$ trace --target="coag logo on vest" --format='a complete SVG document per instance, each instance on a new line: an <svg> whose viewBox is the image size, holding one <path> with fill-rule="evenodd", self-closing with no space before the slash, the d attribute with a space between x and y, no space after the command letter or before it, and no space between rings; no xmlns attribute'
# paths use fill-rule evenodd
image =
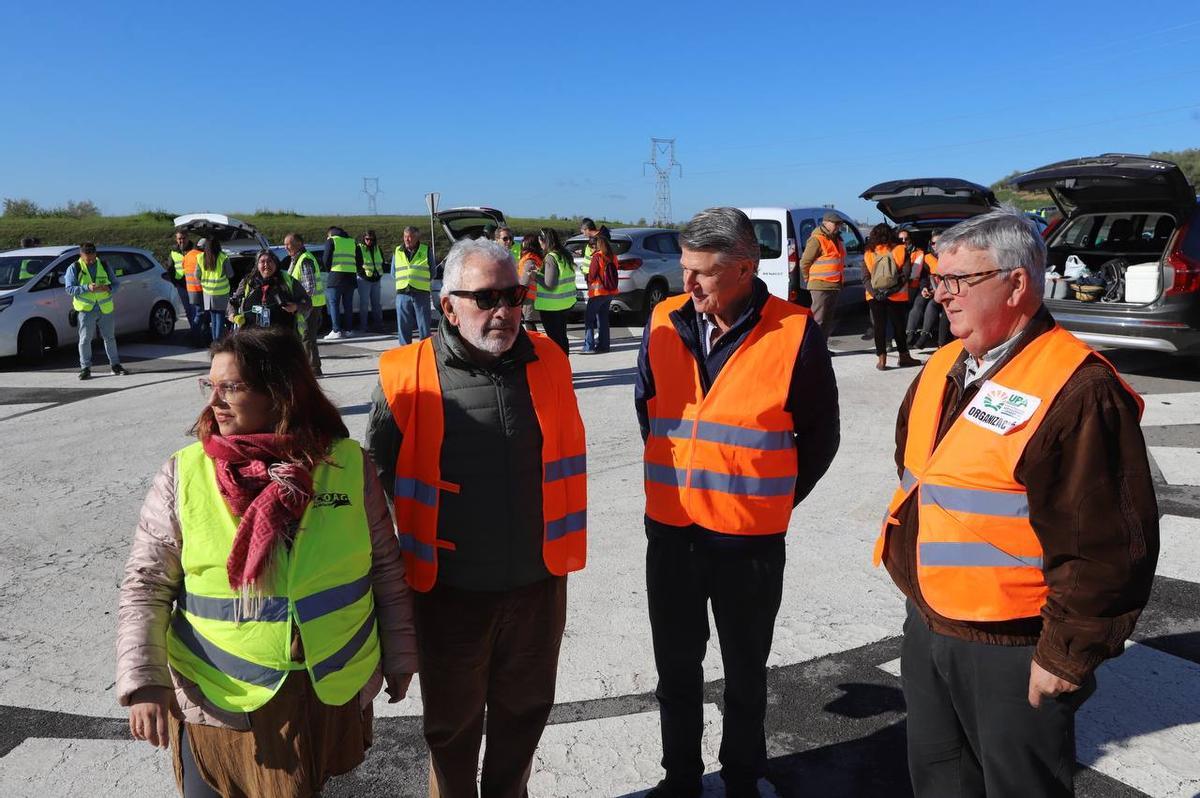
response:
<svg viewBox="0 0 1200 798"><path fill-rule="evenodd" d="M316 507L329 507L334 508L346 506L350 506L351 502L348 494L340 493L326 492L328 493L316 494L313 499L313 505Z"/></svg>
<svg viewBox="0 0 1200 798"><path fill-rule="evenodd" d="M1041 399L1003 386L989 380L982 387L964 414L967 419L979 426L1001 434L1005 434L1017 428L1029 420L1040 405Z"/></svg>

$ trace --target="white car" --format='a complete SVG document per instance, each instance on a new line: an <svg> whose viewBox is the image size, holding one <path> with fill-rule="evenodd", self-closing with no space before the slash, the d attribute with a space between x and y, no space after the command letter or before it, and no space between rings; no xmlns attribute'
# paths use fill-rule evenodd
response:
<svg viewBox="0 0 1200 798"><path fill-rule="evenodd" d="M78 331L73 321L71 297L65 292L65 277L68 267L79 259L79 246L53 246L11 250L0 254L0 357L17 355L26 363L39 363L53 349L78 342ZM117 277L119 285L115 298L116 332L117 336L148 331L157 338L169 337L183 311L174 284L167 279L165 270L148 251L129 247L99 246L98 257Z"/></svg>

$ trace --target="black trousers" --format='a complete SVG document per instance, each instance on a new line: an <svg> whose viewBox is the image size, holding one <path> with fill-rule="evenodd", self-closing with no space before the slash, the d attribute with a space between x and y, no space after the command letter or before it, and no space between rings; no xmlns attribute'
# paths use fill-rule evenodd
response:
<svg viewBox="0 0 1200 798"><path fill-rule="evenodd" d="M764 723L766 707L766 666L781 598L786 546L782 536L752 542L764 544L730 549L710 545L689 529L663 528L647 523L647 585L649 613L658 679L656 695L659 704L663 750L662 764L671 789L699 792L703 766L701 751L703 724L703 661L709 636L708 601L712 603L725 675L722 738L719 753L722 777L728 785L744 788L766 773L766 753Z"/></svg>
<svg viewBox="0 0 1200 798"><path fill-rule="evenodd" d="M884 355L887 351L887 334L890 321L892 335L899 353L907 355L908 351L905 333L907 308L907 303L873 299L868 302L870 309L873 330L876 355Z"/></svg>
<svg viewBox="0 0 1200 798"><path fill-rule="evenodd" d="M567 334L567 316L569 311L565 310L559 311L540 310L539 314L546 335L559 345L565 354L569 354L569 342Z"/></svg>
<svg viewBox="0 0 1200 798"><path fill-rule="evenodd" d="M968 641L933 633L910 604L905 624L901 660L903 689L907 706L908 763L915 798L1036 798L1074 795L1075 747L1075 712L1096 688L1093 677L1077 691L1044 701L1036 710L1026 700L1034 647L993 645Z"/></svg>

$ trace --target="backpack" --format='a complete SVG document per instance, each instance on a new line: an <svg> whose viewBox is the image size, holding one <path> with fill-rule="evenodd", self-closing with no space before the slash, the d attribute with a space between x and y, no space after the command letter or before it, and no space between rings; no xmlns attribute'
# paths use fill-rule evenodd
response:
<svg viewBox="0 0 1200 798"><path fill-rule="evenodd" d="M874 294L885 296L896 291L900 288L904 277L890 249L884 253L875 253L875 262L870 277L870 286Z"/></svg>
<svg viewBox="0 0 1200 798"><path fill-rule="evenodd" d="M603 263L600 272L600 284L605 290L612 291L617 290L619 281L616 266L612 259L606 258L602 258Z"/></svg>

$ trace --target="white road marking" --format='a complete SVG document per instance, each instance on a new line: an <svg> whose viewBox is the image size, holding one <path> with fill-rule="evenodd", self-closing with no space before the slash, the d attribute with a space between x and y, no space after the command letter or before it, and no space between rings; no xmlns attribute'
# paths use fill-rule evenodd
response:
<svg viewBox="0 0 1200 798"><path fill-rule="evenodd" d="M1195 423L1200 419L1200 393L1192 392L1190 393L1164 394L1153 394L1144 396L1145 408L1142 420L1142 426L1160 426Z"/></svg>
<svg viewBox="0 0 1200 798"><path fill-rule="evenodd" d="M1200 519L1165 514L1160 520L1160 552L1156 573L1162 576L1200 583Z"/></svg>
<svg viewBox="0 0 1200 798"><path fill-rule="evenodd" d="M1162 472L1167 483L1171 485L1183 485L1200 486L1200 449L1193 447L1152 446L1147 448Z"/></svg>

